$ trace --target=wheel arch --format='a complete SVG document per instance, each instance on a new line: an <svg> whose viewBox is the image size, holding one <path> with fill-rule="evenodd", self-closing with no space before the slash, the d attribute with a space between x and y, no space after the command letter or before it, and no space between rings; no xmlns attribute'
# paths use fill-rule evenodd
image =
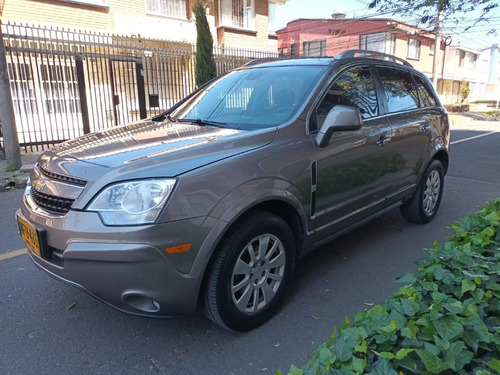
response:
<svg viewBox="0 0 500 375"><path fill-rule="evenodd" d="M281 199L274 198L265 201L257 202L253 205L249 206L232 219L230 224L226 226L214 245L204 270L201 284L198 293L198 305L203 300L204 286L209 275L217 254L217 249L220 243L224 241L231 231L236 225L254 212L262 211L271 213L279 217L287 223L295 237L296 249L296 257L298 258L304 243L306 234L306 223L294 205Z"/></svg>
<svg viewBox="0 0 500 375"><path fill-rule="evenodd" d="M443 149L441 149L434 155L431 161L432 163L432 160L436 160L440 161L443 166L445 176L446 175L448 170L449 164L449 156L447 152Z"/></svg>

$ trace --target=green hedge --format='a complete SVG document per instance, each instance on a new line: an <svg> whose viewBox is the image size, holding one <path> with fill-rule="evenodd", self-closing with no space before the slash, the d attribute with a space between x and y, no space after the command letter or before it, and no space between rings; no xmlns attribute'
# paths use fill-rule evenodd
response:
<svg viewBox="0 0 500 375"><path fill-rule="evenodd" d="M299 375L338 374L348 375L357 374L384 375L431 374L470 374L483 375L500 373L500 198L471 216L464 218L451 225L452 234L449 240L441 246L435 243L433 248L429 250L430 256L415 261L419 268L418 274L408 274L398 279L399 289L382 304L356 314L353 324L347 317L345 324L335 328L330 340L318 347L307 363L300 368L292 365L288 374Z"/></svg>

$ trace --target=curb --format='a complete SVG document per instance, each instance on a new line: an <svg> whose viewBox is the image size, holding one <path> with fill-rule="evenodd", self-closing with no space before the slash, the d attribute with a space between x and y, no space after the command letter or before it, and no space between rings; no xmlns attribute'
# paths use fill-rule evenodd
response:
<svg viewBox="0 0 500 375"><path fill-rule="evenodd" d="M0 182L0 192L4 192L14 190L16 189L21 190L25 189L29 178L31 169L34 167L34 164L23 164L21 168L17 171L13 172L11 176L3 176L3 178Z"/></svg>

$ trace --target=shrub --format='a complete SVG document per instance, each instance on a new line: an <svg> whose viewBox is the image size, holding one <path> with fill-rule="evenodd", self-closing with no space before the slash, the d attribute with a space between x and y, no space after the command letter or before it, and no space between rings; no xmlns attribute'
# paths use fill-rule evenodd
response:
<svg viewBox="0 0 500 375"><path fill-rule="evenodd" d="M470 94L471 89L470 91L469 83L466 81L462 81L459 86L459 90L461 95L461 103L462 103L467 99Z"/></svg>
<svg viewBox="0 0 500 375"><path fill-rule="evenodd" d="M198 1L194 6L193 10L195 17L195 21L197 33L196 56L195 73L197 87L202 85L216 76L216 69L215 60L213 54L213 40L208 23L204 6Z"/></svg>
<svg viewBox="0 0 500 375"><path fill-rule="evenodd" d="M419 374L469 374L484 375L500 373L500 198L482 208L477 214L462 219L451 225L452 234L448 241L442 245L435 243L433 248L428 251L431 256L415 261L419 268L417 274L406 274L397 281L400 285L399 290L381 304L369 310L356 313L353 325L347 317L345 323L334 329L331 340L318 347L307 363L300 368L292 365L289 373L294 375L341 374L345 375L362 374L378 375Z"/></svg>

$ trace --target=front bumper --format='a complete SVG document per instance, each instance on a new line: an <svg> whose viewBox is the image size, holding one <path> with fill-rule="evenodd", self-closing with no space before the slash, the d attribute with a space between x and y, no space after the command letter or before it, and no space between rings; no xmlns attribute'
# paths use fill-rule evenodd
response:
<svg viewBox="0 0 500 375"><path fill-rule="evenodd" d="M128 227L107 227L102 224L97 214L91 212L71 211L66 216L50 217L30 209L30 197L25 195L22 208L16 213L40 233L45 234L41 237L42 257L29 250L30 255L35 264L53 276L83 289L92 295L114 307L125 312L142 315L163 316L174 316L192 312L196 310L200 285L203 277L203 267L193 267L203 243L213 224L209 223L210 219L198 218L175 222L144 226ZM192 247L188 252L179 254L166 254L164 248L192 242Z"/></svg>

